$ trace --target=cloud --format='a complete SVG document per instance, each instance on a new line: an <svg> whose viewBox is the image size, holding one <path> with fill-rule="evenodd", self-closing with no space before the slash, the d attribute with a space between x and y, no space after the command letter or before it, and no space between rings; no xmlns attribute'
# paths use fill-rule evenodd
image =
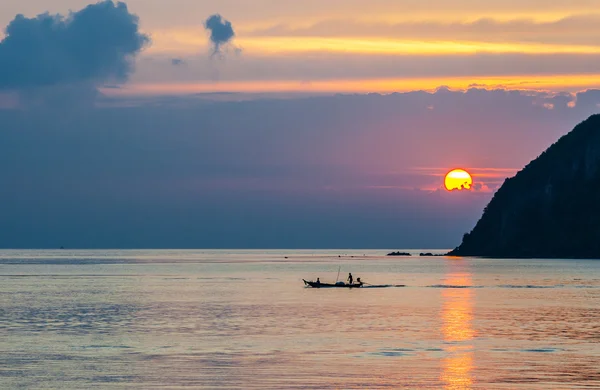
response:
<svg viewBox="0 0 600 390"><path fill-rule="evenodd" d="M421 21L403 21L398 23L374 22L363 22L347 19L337 19L323 20L307 26L298 27L290 25L280 24L265 28L244 31L244 36L271 37L316 37L331 38L335 37L380 38L408 40L420 40L484 42L507 43L527 43L599 46L598 36L600 32L600 14L586 14L584 15L573 15L556 20L540 22L529 19L498 20L491 18L480 18L476 20L465 22Z"/></svg>
<svg viewBox="0 0 600 390"><path fill-rule="evenodd" d="M309 80L317 85L322 80L332 85L339 81L354 80L359 87L355 92L367 92L404 91L412 89L430 89L433 81L417 79L430 77L438 85L451 83L454 89L459 82L463 88L471 85L492 88L502 84L515 89L534 89L560 91L580 91L586 88L600 88L599 67L600 55L565 55L481 54L469 56L458 55L454 56L364 55L353 53L329 53L307 54L291 53L265 55L249 49L243 58L228 58L227 66L220 69L223 78L229 81L246 81L268 86L267 81L300 81ZM194 72L172 72L170 67L162 67L159 61L149 62L139 61L134 78L136 84L182 82L189 84L212 80L212 74L206 64L205 58L195 57L182 57L187 59ZM169 61L175 56L171 53L167 56L155 56ZM378 85L372 81L388 80ZM348 91L346 87L335 92ZM398 79L396 83L390 83L391 79ZM525 80L529 85L518 84Z"/></svg>
<svg viewBox="0 0 600 390"><path fill-rule="evenodd" d="M111 0L107 0L90 5L79 11L71 13L67 16L45 13L31 19L19 14L6 27L4 39L0 43L0 89L16 90L70 84L86 84L92 87L108 82L125 82L133 68L132 60L149 42L149 38L138 30L138 17L129 12L126 4L121 2L115 3Z"/></svg>
<svg viewBox="0 0 600 390"><path fill-rule="evenodd" d="M0 245L19 247L54 247L58 246L129 247L453 247L474 224L495 188L587 116L599 110L600 90L578 94L575 108L564 104L566 96L543 93L472 89L462 92L447 90L391 94L347 95L307 98L220 102L208 100L210 95L134 102L114 98L101 108L74 109L65 115L54 110L33 113L0 108L0 157L0 176L7 191L0 191ZM458 166L470 170L477 185L474 191L450 192L440 189L445 171ZM537 101L555 104L554 110L545 110Z"/></svg>
<svg viewBox="0 0 600 390"><path fill-rule="evenodd" d="M214 14L207 18L204 24L206 30L210 31L210 35L209 39L213 47L213 55L219 54L223 53L221 51L222 46L226 45L231 42L235 35L232 25L230 22L224 19L218 14Z"/></svg>

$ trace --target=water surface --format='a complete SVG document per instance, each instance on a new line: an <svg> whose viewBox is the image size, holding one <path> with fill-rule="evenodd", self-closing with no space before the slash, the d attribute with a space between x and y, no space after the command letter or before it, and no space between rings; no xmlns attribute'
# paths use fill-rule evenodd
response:
<svg viewBox="0 0 600 390"><path fill-rule="evenodd" d="M545 389L600 388L600 260L509 260L431 257L384 257L385 251L60 251L0 251L0 388L70 389L97 388L277 388L354 388ZM312 289L303 287L302 278L334 283L340 267L340 280L350 272L370 284L391 287L354 289Z"/></svg>

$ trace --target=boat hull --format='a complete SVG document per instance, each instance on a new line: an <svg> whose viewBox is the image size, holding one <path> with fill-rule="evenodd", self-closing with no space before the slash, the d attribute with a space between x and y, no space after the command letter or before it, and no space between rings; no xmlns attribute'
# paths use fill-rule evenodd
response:
<svg viewBox="0 0 600 390"><path fill-rule="evenodd" d="M359 288L364 284L360 283L348 284L340 283L336 284L320 283L309 281L303 279L305 285L314 288Z"/></svg>

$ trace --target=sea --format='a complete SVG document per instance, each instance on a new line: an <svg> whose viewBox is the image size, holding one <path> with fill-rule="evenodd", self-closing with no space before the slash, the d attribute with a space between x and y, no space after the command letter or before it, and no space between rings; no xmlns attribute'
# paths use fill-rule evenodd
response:
<svg viewBox="0 0 600 390"><path fill-rule="evenodd" d="M493 389L600 389L600 260L454 258L441 256L419 256L420 252L444 253L440 251L409 249L413 256L388 257L383 250L0 250L0 389ZM365 283L364 288L306 288L302 279L332 282L345 279L350 272Z"/></svg>

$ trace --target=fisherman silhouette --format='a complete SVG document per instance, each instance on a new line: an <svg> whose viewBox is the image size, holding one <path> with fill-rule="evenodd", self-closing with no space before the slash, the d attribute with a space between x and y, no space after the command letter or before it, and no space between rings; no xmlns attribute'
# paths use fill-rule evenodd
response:
<svg viewBox="0 0 600 390"><path fill-rule="evenodd" d="M347 279L350 285L351 284L353 283L353 277L351 273L349 273L349 275Z"/></svg>

